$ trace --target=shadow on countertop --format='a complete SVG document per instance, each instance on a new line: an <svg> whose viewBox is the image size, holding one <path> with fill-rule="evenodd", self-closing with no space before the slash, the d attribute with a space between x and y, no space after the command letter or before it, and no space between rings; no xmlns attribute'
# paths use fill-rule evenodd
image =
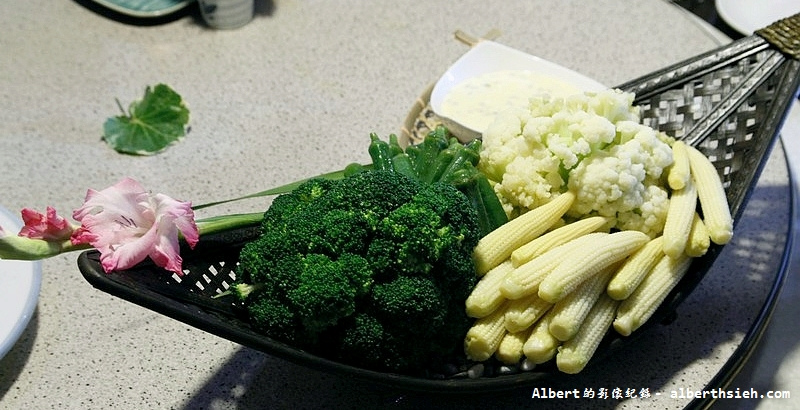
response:
<svg viewBox="0 0 800 410"><path fill-rule="evenodd" d="M139 17L127 15L108 8L92 0L72 0L77 4L90 11L102 17L127 25L147 27L168 24L189 17L197 24L203 26L207 26L202 17L198 3L195 2L173 13L161 16L151 17ZM254 0L254 18L265 17L269 17L274 13L275 5L274 0Z"/></svg>
<svg viewBox="0 0 800 410"><path fill-rule="evenodd" d="M39 311L37 307L34 312L27 326L14 345L0 361L0 397L4 397L8 394L19 375L23 370L33 349L33 346L38 333L38 321Z"/></svg>

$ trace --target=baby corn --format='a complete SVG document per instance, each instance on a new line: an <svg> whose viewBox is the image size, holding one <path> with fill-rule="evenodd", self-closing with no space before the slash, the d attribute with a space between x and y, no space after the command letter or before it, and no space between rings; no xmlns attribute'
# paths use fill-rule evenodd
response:
<svg viewBox="0 0 800 410"><path fill-rule="evenodd" d="M500 288L508 275L514 270L511 261L505 261L485 274L478 282L466 300L466 312L469 317L478 318L487 316L503 303L505 297L500 293Z"/></svg>
<svg viewBox="0 0 800 410"><path fill-rule="evenodd" d="M551 334L558 339L562 341L567 341L576 335L585 319L596 302L605 292L606 287L610 278L616 271L617 265L615 264L606 268L602 271L582 283L579 287L553 306L554 311L549 328Z"/></svg>
<svg viewBox="0 0 800 410"><path fill-rule="evenodd" d="M523 353L527 359L536 364L544 363L550 360L556 355L557 349L560 343L549 331L549 325L551 316L548 311L533 327L530 335L523 346Z"/></svg>
<svg viewBox="0 0 800 410"><path fill-rule="evenodd" d="M710 240L707 228L699 215L695 212L693 219L688 241L685 248L685 253L691 257L699 257L705 254L708 250L710 246Z"/></svg>
<svg viewBox="0 0 800 410"><path fill-rule="evenodd" d="M536 238L555 224L574 202L575 194L571 192L566 192L556 197L549 202L527 212L495 229L480 240L472 253L476 263L477 274L482 275L508 258L514 250Z"/></svg>
<svg viewBox="0 0 800 410"><path fill-rule="evenodd" d="M691 178L682 189L673 191L669 204L666 220L663 232L663 250L665 254L674 258L683 253L688 241L693 219L696 212L698 192Z"/></svg>
<svg viewBox="0 0 800 410"><path fill-rule="evenodd" d="M542 300L536 294L532 294L523 298L509 301L506 306L505 319L504 323L506 328L509 332L518 332L526 329L530 327L544 314L551 308L552 304Z"/></svg>
<svg viewBox="0 0 800 410"><path fill-rule="evenodd" d="M621 300L628 298L645 277L653 268L663 254L663 237L659 236L651 240L627 259L623 263L618 271L612 277L607 287L607 293L612 299Z"/></svg>
<svg viewBox="0 0 800 410"><path fill-rule="evenodd" d="M477 361L484 361L491 357L495 352L504 336L507 332L504 325L504 319L505 309L501 307L488 316L478 319L468 331L464 343L466 355L469 359Z"/></svg>
<svg viewBox="0 0 800 410"><path fill-rule="evenodd" d="M609 219L599 216L593 216L567 224L542 235L517 249L511 253L511 260L514 266L517 267L531 260L549 250L581 236L597 230L607 223Z"/></svg>
<svg viewBox="0 0 800 410"><path fill-rule="evenodd" d="M672 144L673 159L673 163L669 169L667 175L668 185L671 189L676 190L683 189L685 185L690 178L690 168L688 155L686 145L684 142L679 140Z"/></svg>
<svg viewBox="0 0 800 410"><path fill-rule="evenodd" d="M648 320L670 292L689 269L693 259L682 253L677 259L664 255L629 298L621 302L613 325L617 332L624 336L628 336Z"/></svg>
<svg viewBox="0 0 800 410"><path fill-rule="evenodd" d="M506 333L499 345L495 353L495 357L504 364L508 364L510 365L519 363L523 356L523 347L531 333L532 327L522 331L511 333Z"/></svg>
<svg viewBox="0 0 800 410"><path fill-rule="evenodd" d="M703 215L704 222L708 230L711 241L718 244L725 244L730 241L733 234L733 222L725 191L719 175L715 167L706 156L694 147L687 146L687 150L692 177L697 189L698 196Z"/></svg>
<svg viewBox="0 0 800 410"><path fill-rule="evenodd" d="M561 346L556 357L556 363L559 370L569 374L575 374L583 370L601 342L611 325L619 302L612 299L605 294L602 294L590 311L577 334Z"/></svg>
<svg viewBox="0 0 800 410"><path fill-rule="evenodd" d="M596 232L582 236L557 247L553 248L536 258L518 267L507 276L505 281L501 286L501 292L507 299L518 299L525 296L536 293L542 280L548 275L564 260L572 257L577 250L590 246L603 237L609 235L608 233Z"/></svg>
<svg viewBox="0 0 800 410"><path fill-rule="evenodd" d="M587 249L582 249L563 261L543 279L538 288L538 295L546 301L553 303L557 302L580 285L585 280L605 268L624 259L648 242L650 238L647 234L637 231L619 231L600 238Z"/></svg>

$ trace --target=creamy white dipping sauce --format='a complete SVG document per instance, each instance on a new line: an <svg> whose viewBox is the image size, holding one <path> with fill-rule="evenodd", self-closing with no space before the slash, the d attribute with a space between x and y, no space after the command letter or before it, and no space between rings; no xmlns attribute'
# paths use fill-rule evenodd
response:
<svg viewBox="0 0 800 410"><path fill-rule="evenodd" d="M530 71L518 70L503 70L488 73L468 79L456 85L443 99L440 114L478 132L483 132L499 113L510 108L526 107L530 98L535 95L546 94L555 97L563 97L583 92L572 84L550 76Z"/></svg>

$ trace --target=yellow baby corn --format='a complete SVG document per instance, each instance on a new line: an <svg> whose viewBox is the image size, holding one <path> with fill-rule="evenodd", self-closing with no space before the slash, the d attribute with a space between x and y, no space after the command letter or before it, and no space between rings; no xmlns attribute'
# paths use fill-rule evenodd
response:
<svg viewBox="0 0 800 410"><path fill-rule="evenodd" d="M532 327L531 333L527 340L523 346L523 353L528 360L536 364L544 363L552 359L555 355L560 342L548 331L551 316L548 312Z"/></svg>
<svg viewBox="0 0 800 410"><path fill-rule="evenodd" d="M610 234L602 232L594 232L582 236L550 250L528 262L518 267L507 276L499 291L508 299L518 299L528 295L536 293L541 282L557 266L564 260L573 257L576 252L593 244L601 238Z"/></svg>
<svg viewBox="0 0 800 410"><path fill-rule="evenodd" d="M617 332L624 336L628 336L648 320L670 292L677 284L687 271L693 259L684 253L677 258L672 258L665 254L628 299L621 302L613 325Z"/></svg>
<svg viewBox="0 0 800 410"><path fill-rule="evenodd" d="M499 345L495 353L495 357L504 364L508 364L510 365L519 363L523 356L523 347L531 333L532 328L530 327L527 329L519 332L511 333L506 333Z"/></svg>
<svg viewBox="0 0 800 410"><path fill-rule="evenodd" d="M507 332L504 325L504 317L505 309L501 306L488 316L478 319L468 331L465 340L465 353L469 359L477 361L484 361L491 357L497 349L502 339Z"/></svg>
<svg viewBox="0 0 800 410"><path fill-rule="evenodd" d="M554 225L570 207L574 201L575 193L567 192L556 197L549 202L525 213L509 221L480 239L473 252L477 273L481 276L508 258L514 250L534 239Z"/></svg>
<svg viewBox="0 0 800 410"><path fill-rule="evenodd" d="M699 257L705 254L710 246L710 240L707 228L699 215L695 212L687 244L686 243L685 253L691 257Z"/></svg>
<svg viewBox="0 0 800 410"><path fill-rule="evenodd" d="M511 255L511 260L514 266L517 267L531 260L545 252L555 247L581 236L595 231L600 228L608 222L607 218L599 216L594 216L567 224L542 235L526 244L513 251Z"/></svg>
<svg viewBox="0 0 800 410"><path fill-rule="evenodd" d="M673 159L673 163L668 171L667 178L668 185L671 189L676 190L683 189L685 185L690 178L690 167L686 144L680 140L673 143L672 147Z"/></svg>
<svg viewBox="0 0 800 410"><path fill-rule="evenodd" d="M543 279L538 288L538 295L543 299L552 303L557 302L588 278L607 267L626 258L649 241L650 237L643 232L630 230L616 232L599 238L590 246L577 250L568 258L563 261Z"/></svg>
<svg viewBox="0 0 800 410"><path fill-rule="evenodd" d="M603 295L610 278L616 271L618 265L614 264L606 268L597 274L583 282L580 286L553 306L553 315L549 328L550 333L559 340L564 341L569 340L577 334L582 324L597 300Z"/></svg>
<svg viewBox="0 0 800 410"><path fill-rule="evenodd" d="M503 303L505 297L500 293L500 288L505 279L514 269L511 262L507 260L489 271L478 282L466 300L466 312L469 317L478 318L487 316Z"/></svg>
<svg viewBox="0 0 800 410"><path fill-rule="evenodd" d="M663 250L665 254L674 258L683 253L688 241L693 219L696 212L698 192L692 180L688 180L683 189L674 190L670 198L668 210L663 232Z"/></svg>
<svg viewBox="0 0 800 410"><path fill-rule="evenodd" d="M607 287L607 293L612 299L619 300L627 299L660 259L663 254L663 237L659 236L651 240L627 259L613 276L610 281Z"/></svg>
<svg viewBox="0 0 800 410"><path fill-rule="evenodd" d="M509 301L506 306L505 319L504 323L506 328L509 332L518 332L526 329L530 327L544 314L548 311L553 304L543 301L534 292L534 294L515 300Z"/></svg>
<svg viewBox="0 0 800 410"><path fill-rule="evenodd" d="M573 338L567 341L559 348L556 358L556 365L560 371L570 374L576 374L583 370L591 358L610 327L614 317L619 302L612 299L605 294L602 294L590 311L579 331Z"/></svg>
<svg viewBox="0 0 800 410"><path fill-rule="evenodd" d="M725 244L730 241L733 234L733 222L725 191L719 175L715 167L707 157L694 147L687 146L692 178L697 188L697 192L703 215L704 222L708 230L711 241L718 244Z"/></svg>

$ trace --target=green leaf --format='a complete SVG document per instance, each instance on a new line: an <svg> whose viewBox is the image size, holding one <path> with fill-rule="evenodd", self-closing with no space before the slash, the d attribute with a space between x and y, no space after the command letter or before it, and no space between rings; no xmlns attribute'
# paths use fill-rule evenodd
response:
<svg viewBox="0 0 800 410"><path fill-rule="evenodd" d="M189 117L189 112L180 95L166 85L158 84L153 88L147 87L142 100L132 102L127 113L121 108L124 114L106 119L104 126L104 134L103 138L112 148L121 153L141 155L154 155L179 140L184 136Z"/></svg>
<svg viewBox="0 0 800 410"><path fill-rule="evenodd" d="M343 169L322 174L309 178L299 180L281 186L235 198L212 202L194 206L192 206L193 210L197 210L209 207L236 201L260 197L278 195L292 191L305 182L314 178L321 178L334 180L338 180L345 177L345 170ZM371 168L371 164L366 166Z"/></svg>

